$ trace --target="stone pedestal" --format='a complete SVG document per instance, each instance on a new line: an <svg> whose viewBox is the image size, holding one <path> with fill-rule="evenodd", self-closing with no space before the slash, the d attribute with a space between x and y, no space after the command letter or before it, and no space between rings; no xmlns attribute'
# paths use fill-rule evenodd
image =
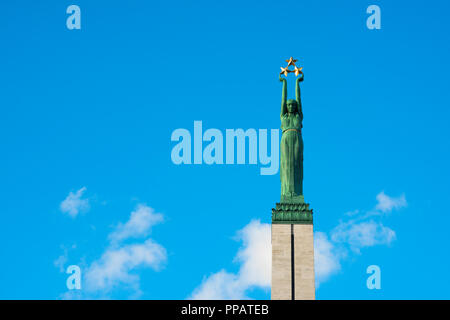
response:
<svg viewBox="0 0 450 320"><path fill-rule="evenodd" d="M276 208L272 210L272 282L271 299L276 300L311 300L315 299L314 255L313 232L312 210L309 209L309 205L301 201L299 202L284 202L276 204Z"/></svg>

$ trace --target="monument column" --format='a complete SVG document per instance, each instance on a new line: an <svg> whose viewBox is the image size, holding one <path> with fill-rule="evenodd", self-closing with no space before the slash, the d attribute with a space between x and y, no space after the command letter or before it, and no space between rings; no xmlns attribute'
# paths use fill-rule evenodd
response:
<svg viewBox="0 0 450 320"><path fill-rule="evenodd" d="M282 137L280 147L280 166L281 200L272 211L272 280L271 299L276 300L315 300L314 254L313 231L313 213L308 204L304 202L303 189L303 152L302 127L303 114L300 93L300 82L304 80L303 70L295 65L296 60L291 57L286 68L281 68L280 79L283 84L281 110L281 123ZM297 77L296 82L296 100L287 100L287 81L281 75L287 75L294 72ZM290 66L294 66L294 70L289 70Z"/></svg>

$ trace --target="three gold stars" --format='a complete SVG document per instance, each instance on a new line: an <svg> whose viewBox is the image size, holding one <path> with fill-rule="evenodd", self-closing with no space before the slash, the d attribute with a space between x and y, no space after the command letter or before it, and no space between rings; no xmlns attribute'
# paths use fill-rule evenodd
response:
<svg viewBox="0 0 450 320"><path fill-rule="evenodd" d="M280 75L284 74L286 77L289 73L293 73L297 76L304 73L302 71L303 67L299 68L296 66L297 59L293 59L293 57L291 57L287 60L285 60L288 64L285 68L281 67L281 70ZM289 70L290 65L291 66L294 66L294 70Z"/></svg>

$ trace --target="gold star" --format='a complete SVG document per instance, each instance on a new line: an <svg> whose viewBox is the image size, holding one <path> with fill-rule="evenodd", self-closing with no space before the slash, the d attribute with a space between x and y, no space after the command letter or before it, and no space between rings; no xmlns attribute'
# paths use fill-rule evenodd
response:
<svg viewBox="0 0 450 320"><path fill-rule="evenodd" d="M298 60L292 58L294 57L289 57L291 58L287 60L284 60L288 63L288 67L292 65L295 66L295 64Z"/></svg>
<svg viewBox="0 0 450 320"><path fill-rule="evenodd" d="M304 67L298 68L297 65L294 69L294 72L297 77L299 74L303 74L302 70L303 68Z"/></svg>
<svg viewBox="0 0 450 320"><path fill-rule="evenodd" d="M283 74L286 76L289 75L287 74L293 71L289 70L288 71L288 67L282 68L284 67L280 67L281 70L280 75Z"/></svg>

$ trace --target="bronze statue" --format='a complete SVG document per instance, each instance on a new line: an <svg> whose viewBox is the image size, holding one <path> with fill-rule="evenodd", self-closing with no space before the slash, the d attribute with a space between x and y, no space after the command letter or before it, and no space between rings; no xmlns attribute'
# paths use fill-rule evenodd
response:
<svg viewBox="0 0 450 320"><path fill-rule="evenodd" d="M300 84L304 79L302 69L295 66L295 61L292 57L285 62L289 62L287 68L282 68L279 77L280 81L283 82L281 110L280 119L281 117L281 126L282 134L280 150L281 151L280 162L281 198L283 200L303 201L303 189L302 185L303 177L303 155L302 122L303 118L300 91ZM280 75L284 74L286 77L289 73L295 73L296 76L301 75L296 80L296 99L291 99L287 100L287 80ZM294 71L288 69L291 65L295 67Z"/></svg>

